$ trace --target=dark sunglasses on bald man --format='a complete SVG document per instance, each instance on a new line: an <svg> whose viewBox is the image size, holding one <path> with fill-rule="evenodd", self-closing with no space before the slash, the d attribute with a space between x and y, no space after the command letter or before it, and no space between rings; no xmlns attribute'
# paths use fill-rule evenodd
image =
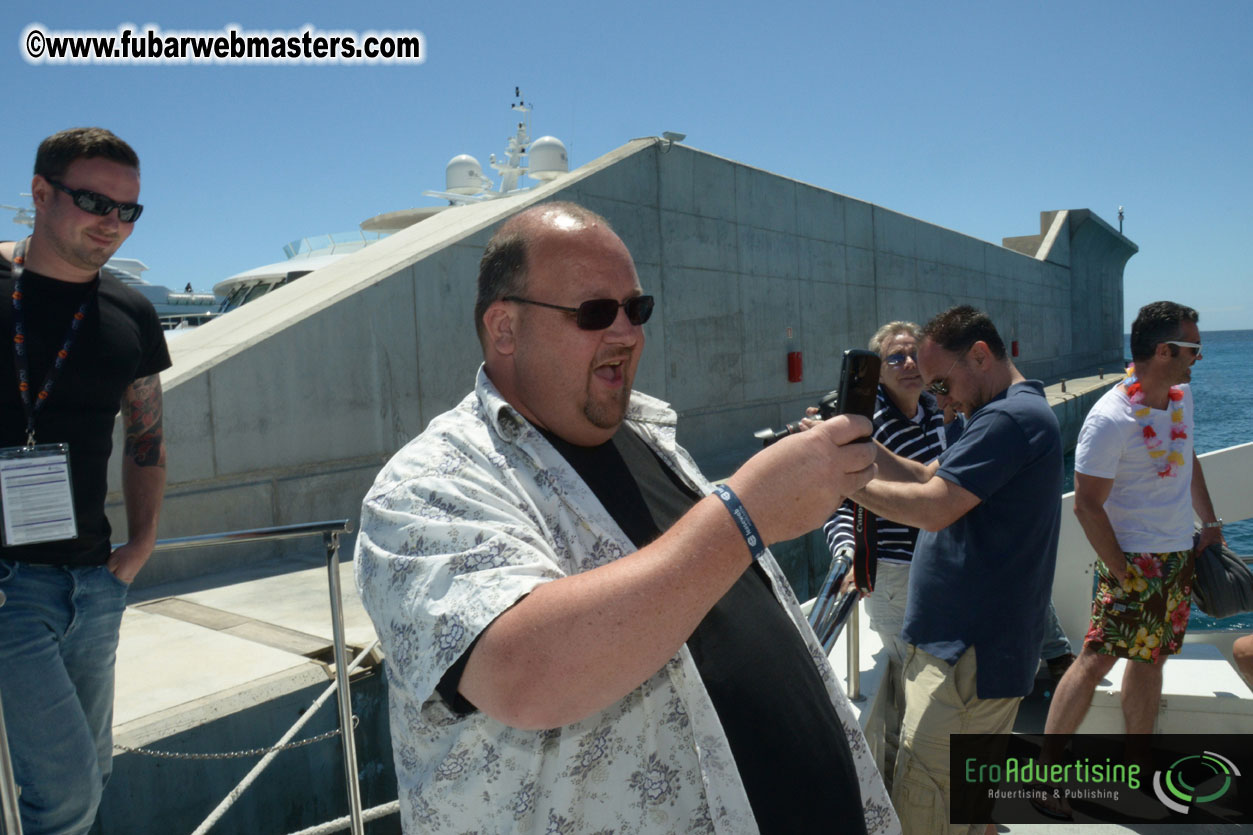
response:
<svg viewBox="0 0 1253 835"><path fill-rule="evenodd" d="M134 223L142 213L143 208L142 204L117 202L103 195L84 189L71 189L59 182L45 178L49 184L71 196L76 206L80 209L91 214L99 216L106 216L116 208L118 212L118 220L125 223Z"/></svg>
<svg viewBox="0 0 1253 835"><path fill-rule="evenodd" d="M577 307L570 307L541 302L516 296L506 296L502 300L559 310L575 314L576 325L581 329L592 331L602 330L610 327L616 318L619 308L625 308L627 318L631 325L639 326L647 322L651 316L654 306L654 297L650 295L643 295L630 298L623 303L613 299L595 299L584 302Z"/></svg>

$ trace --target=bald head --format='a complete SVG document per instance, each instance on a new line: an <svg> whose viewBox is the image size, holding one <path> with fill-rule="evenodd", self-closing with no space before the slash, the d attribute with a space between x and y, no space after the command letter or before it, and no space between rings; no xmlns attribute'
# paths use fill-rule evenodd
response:
<svg viewBox="0 0 1253 835"><path fill-rule="evenodd" d="M629 302L644 295L628 248L599 216L571 204L543 204L510 220L490 242L479 284L481 313L478 323L486 373L503 398L533 424L579 446L592 446L609 440L624 418L644 341L643 324L648 314ZM581 322L577 312L582 305L593 302L603 312L606 300L612 304L612 319Z"/></svg>
<svg viewBox="0 0 1253 835"><path fill-rule="evenodd" d="M526 294L528 259L537 241L548 235L560 235L599 226L612 233L612 228L602 216L574 203L566 202L551 202L533 206L508 219L490 240L480 261L474 317L477 332L481 343L486 347L484 316L488 308L495 302L507 296L522 296Z"/></svg>

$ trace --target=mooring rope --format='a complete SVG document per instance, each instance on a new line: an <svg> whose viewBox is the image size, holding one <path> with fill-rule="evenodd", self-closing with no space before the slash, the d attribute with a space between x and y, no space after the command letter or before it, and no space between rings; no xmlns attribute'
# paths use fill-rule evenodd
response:
<svg viewBox="0 0 1253 835"><path fill-rule="evenodd" d="M291 835L325 835L347 829L352 825L351 816L346 815L328 822L290 834ZM367 823L399 812L399 800L364 810L362 816L363 822Z"/></svg>
<svg viewBox="0 0 1253 835"><path fill-rule="evenodd" d="M205 835L232 806L283 748L313 716L317 711L337 690L337 683L333 680L328 687L318 698L309 709L305 711L269 752L259 761L227 796L194 831L192 835ZM378 643L377 638L353 660L343 672L336 670L336 675L350 675L371 652Z"/></svg>

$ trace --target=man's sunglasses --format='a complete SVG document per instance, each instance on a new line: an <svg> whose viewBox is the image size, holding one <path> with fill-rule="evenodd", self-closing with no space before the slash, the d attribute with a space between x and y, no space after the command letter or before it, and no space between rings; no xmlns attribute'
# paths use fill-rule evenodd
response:
<svg viewBox="0 0 1253 835"><path fill-rule="evenodd" d="M118 220L125 223L134 223L142 213L143 208L142 204L117 202L103 195L84 189L71 189L59 182L45 178L49 184L71 196L76 206L80 209L91 214L99 216L106 216L116 208L118 212Z"/></svg>
<svg viewBox="0 0 1253 835"><path fill-rule="evenodd" d="M969 347L958 356L943 377L933 381L926 386L926 390L936 396L947 396L950 390L947 378L960 360L970 351Z"/></svg>
<svg viewBox="0 0 1253 835"><path fill-rule="evenodd" d="M917 365L917 351L907 353L905 352L895 352L887 356L884 361L887 365L896 368L903 367L906 361L912 359Z"/></svg>
<svg viewBox="0 0 1253 835"><path fill-rule="evenodd" d="M1191 349L1193 355L1199 358L1201 355L1202 344L1200 343L1178 340L1167 340L1163 342L1166 344Z"/></svg>
<svg viewBox="0 0 1253 835"><path fill-rule="evenodd" d="M570 307L541 302L516 296L506 296L501 300L532 305L574 313L577 326L581 329L592 331L602 330L610 327L616 318L619 308L625 308L626 315L630 324L638 326L647 322L653 312L655 300L652 295L642 295L631 298L624 302L620 302L614 299L595 299L584 302L577 307Z"/></svg>

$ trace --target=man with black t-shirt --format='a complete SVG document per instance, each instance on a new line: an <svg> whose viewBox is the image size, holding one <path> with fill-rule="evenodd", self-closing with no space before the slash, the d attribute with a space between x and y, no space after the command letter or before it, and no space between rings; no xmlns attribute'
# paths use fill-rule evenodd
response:
<svg viewBox="0 0 1253 835"><path fill-rule="evenodd" d="M475 319L485 358L473 392L397 454L380 474L364 503L356 556L358 586L388 655L393 743L405 831L648 832L896 832L899 826L847 702L766 545L813 530L842 497L868 481L873 471L872 445L851 443L871 430L863 418L837 418L765 449L714 490L674 440L675 414L663 403L631 390L654 300L643 293L629 252L601 217L570 203L535 205L502 225L481 260Z"/></svg>
<svg viewBox="0 0 1253 835"><path fill-rule="evenodd" d="M0 559L0 697L17 781L23 833L85 833L90 827L111 768L114 659L127 588L152 552L165 481L160 372L171 364L156 313L145 298L99 270L130 234L140 213L138 158L126 142L100 128L75 128L49 137L38 147L32 189L36 223L26 241L0 243L0 402L0 486L3 490ZM122 480L128 527L127 544L112 550L104 508L114 420L121 405L125 423Z"/></svg>

